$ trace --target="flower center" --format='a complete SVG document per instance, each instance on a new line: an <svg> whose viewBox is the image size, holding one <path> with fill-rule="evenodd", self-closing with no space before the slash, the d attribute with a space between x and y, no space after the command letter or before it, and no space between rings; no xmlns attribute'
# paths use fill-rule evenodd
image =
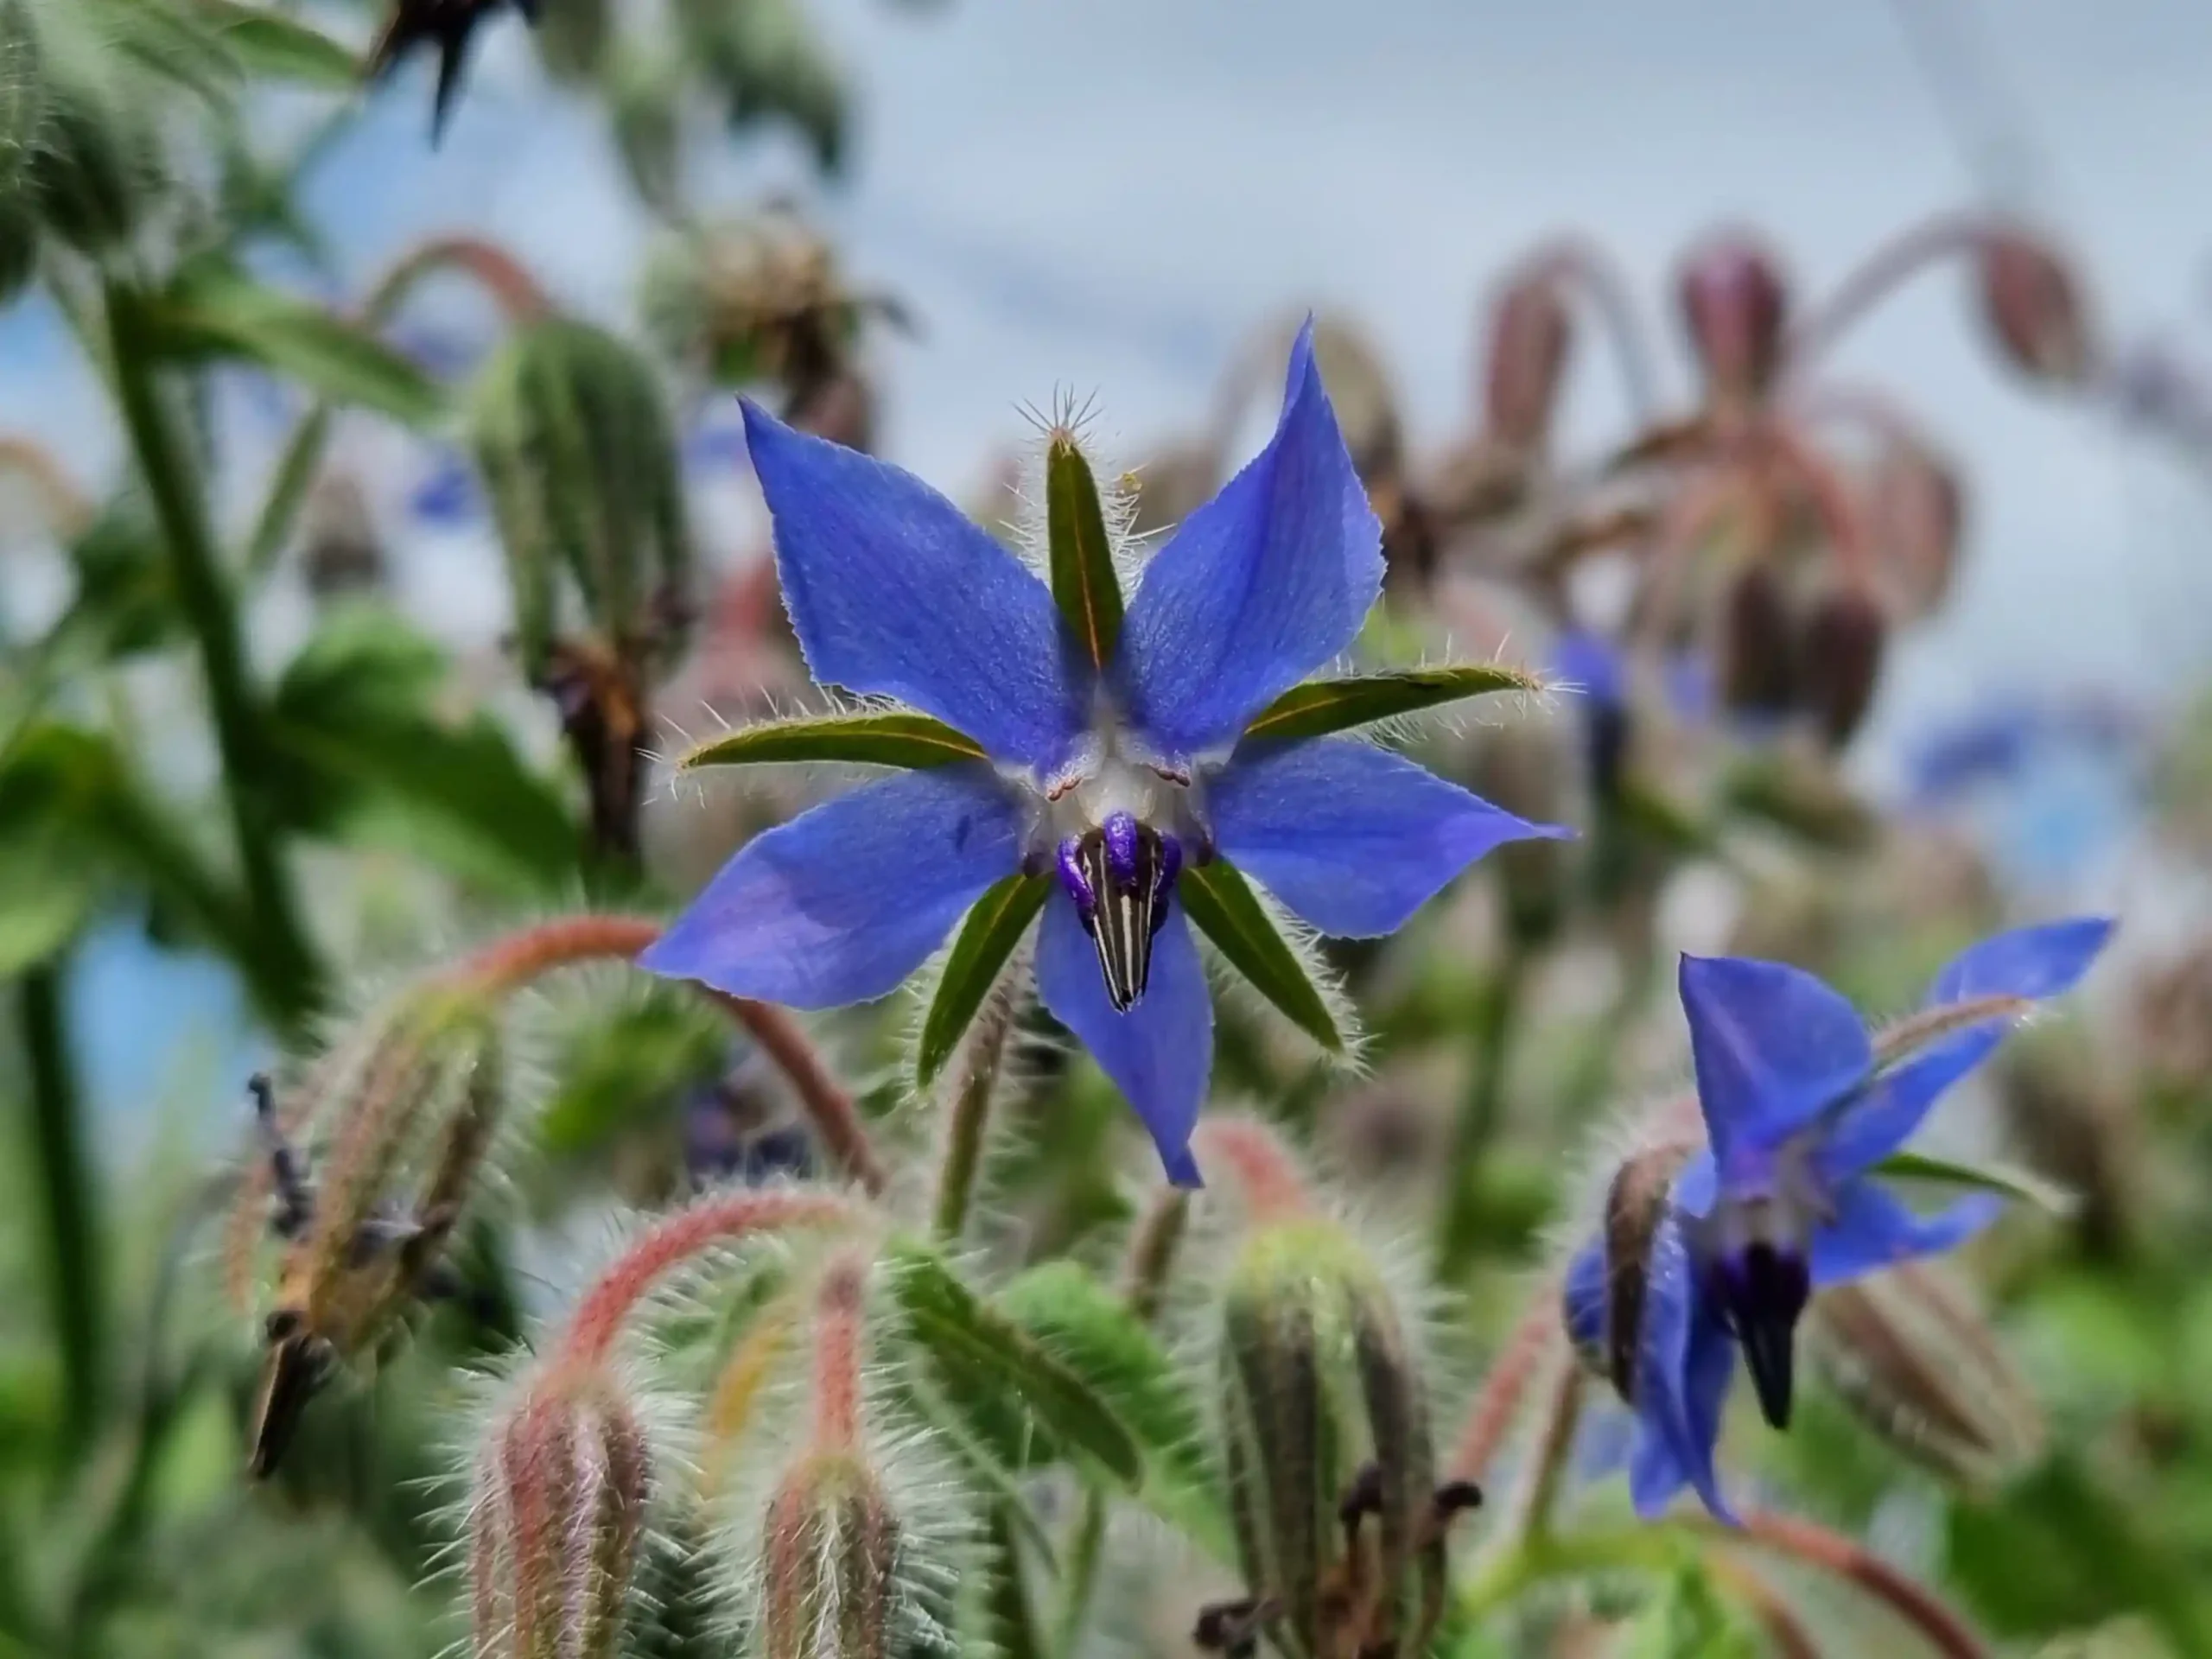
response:
<svg viewBox="0 0 2212 1659"><path fill-rule="evenodd" d="M1140 822L1128 811L1113 811L1096 828L1062 839L1057 851L1057 873L1095 947L1109 1000L1117 1012L1125 1012L1144 995L1147 983L1154 938L1166 918L1168 899L1183 858L1179 840Z"/></svg>
<svg viewBox="0 0 2212 1659"><path fill-rule="evenodd" d="M1707 1288L1745 1358L1764 1418L1776 1429L1786 1428L1790 1418L1794 1382L1794 1332L1810 1294L1810 1279L1801 1220L1790 1205L1778 1199L1762 1198L1725 1205L1715 1217L1719 1232L1706 1269Z"/></svg>

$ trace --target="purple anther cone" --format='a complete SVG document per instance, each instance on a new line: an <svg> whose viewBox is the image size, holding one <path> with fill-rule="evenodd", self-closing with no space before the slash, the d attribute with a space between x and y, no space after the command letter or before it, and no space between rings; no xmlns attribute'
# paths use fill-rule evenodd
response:
<svg viewBox="0 0 2212 1659"><path fill-rule="evenodd" d="M1134 885L1137 874L1139 826L1134 816L1123 810L1109 814L1101 825L1107 854L1108 868L1114 881L1126 891Z"/></svg>

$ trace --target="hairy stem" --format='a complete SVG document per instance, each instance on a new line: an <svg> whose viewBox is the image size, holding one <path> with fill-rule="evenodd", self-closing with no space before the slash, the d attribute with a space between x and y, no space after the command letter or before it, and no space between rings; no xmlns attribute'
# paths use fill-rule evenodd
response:
<svg viewBox="0 0 2212 1659"><path fill-rule="evenodd" d="M1921 1634L1936 1650L1951 1659L1982 1659L1987 1650L1959 1616L1931 1592L1857 1541L1801 1518L1764 1512L1745 1514L1740 1532L1707 1516L1688 1516L1683 1523L1723 1542L1747 1543L1807 1565L1849 1583L1885 1605Z"/></svg>
<svg viewBox="0 0 2212 1659"><path fill-rule="evenodd" d="M1557 1282L1548 1278L1540 1285L1492 1365L1465 1421L1448 1466L1447 1480L1481 1481L1506 1440L1530 1386L1560 1342L1562 1333Z"/></svg>
<svg viewBox="0 0 2212 1659"><path fill-rule="evenodd" d="M37 966L22 976L17 992L20 1034L29 1085L30 1154L43 1215L48 1298L64 1374L65 1445L73 1450L84 1446L96 1419L104 1379L102 1285L92 1179L83 1145L80 1101L63 1027L64 967L57 963Z"/></svg>
<svg viewBox="0 0 2212 1659"><path fill-rule="evenodd" d="M1509 1535L1525 1539L1542 1539L1551 1535L1553 1515L1580 1418L1585 1376L1579 1363L1571 1356L1562 1356L1554 1363L1554 1376L1548 1398L1530 1449L1529 1467L1512 1508Z"/></svg>
<svg viewBox="0 0 2212 1659"><path fill-rule="evenodd" d="M990 1111L1015 1010L1011 997L995 992L980 1015L957 1075L932 1211L934 1236L945 1242L957 1241L965 1230L981 1170Z"/></svg>
<svg viewBox="0 0 2212 1659"><path fill-rule="evenodd" d="M1501 1118L1514 1021L1527 977L1527 957L1520 947L1510 945L1480 996L1471 1031L1471 1074L1456 1126L1446 1172L1446 1198L1438 1251L1443 1277L1449 1281L1466 1264L1480 1221L1481 1189L1473 1176Z"/></svg>
<svg viewBox="0 0 2212 1659"><path fill-rule="evenodd" d="M268 1010L283 1026L296 1028L324 1001L323 972L308 940L264 785L273 771L244 653L237 600L223 572L191 459L165 405L151 365L157 353L144 325L143 296L121 282L110 282L106 296L116 395L137 464L159 523L179 603L197 643L244 886L270 972L255 982L288 988L282 1004Z"/></svg>
<svg viewBox="0 0 2212 1659"><path fill-rule="evenodd" d="M1192 1148L1203 1162L1217 1162L1226 1166L1241 1189L1247 1211L1254 1221L1267 1222L1308 1213L1315 1206L1304 1172L1274 1129L1254 1117L1217 1116L1201 1121L1192 1138Z"/></svg>

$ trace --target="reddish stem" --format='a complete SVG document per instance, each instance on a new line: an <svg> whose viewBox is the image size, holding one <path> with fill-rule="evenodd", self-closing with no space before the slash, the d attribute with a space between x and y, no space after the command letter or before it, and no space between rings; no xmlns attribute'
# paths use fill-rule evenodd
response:
<svg viewBox="0 0 2212 1659"><path fill-rule="evenodd" d="M823 1226L855 1221L861 1213L851 1202L831 1195L793 1191L734 1192L708 1198L658 1223L631 1245L585 1293L558 1344L556 1370L583 1369L606 1360L633 1308L667 1274L711 1248L751 1236L801 1226Z"/></svg>
<svg viewBox="0 0 2212 1659"><path fill-rule="evenodd" d="M419 279L442 268L466 273L486 290L511 323L529 322L544 315L552 308L548 296L525 267L505 250L486 239L465 236L435 238L416 245L385 273L363 309L371 322L383 322Z"/></svg>
<svg viewBox="0 0 2212 1659"><path fill-rule="evenodd" d="M818 1451L851 1451L858 1441L861 1401L861 1364L864 1336L863 1306L867 1263L863 1258L848 1254L830 1265L817 1291L813 1371L814 1394L814 1445Z"/></svg>
<svg viewBox="0 0 2212 1659"><path fill-rule="evenodd" d="M1861 515L1845 480L1827 459L1809 445L1788 417L1777 414L1769 423L1767 432L1777 457L1806 489L1847 580L1860 588L1872 588L1874 565Z"/></svg>
<svg viewBox="0 0 2212 1659"><path fill-rule="evenodd" d="M1557 1281L1548 1277L1536 1290L1490 1370L1462 1427L1448 1469L1448 1480L1480 1480L1505 1440L1530 1386L1563 1335Z"/></svg>
<svg viewBox="0 0 2212 1659"><path fill-rule="evenodd" d="M1707 1517L1694 1517L1690 1523L1725 1541L1746 1542L1798 1561L1848 1582L1885 1605L1917 1630L1936 1650L1951 1659L1984 1659L1987 1650L1960 1617L1937 1597L1859 1543L1808 1521L1779 1514L1756 1512L1746 1515L1740 1532Z"/></svg>
<svg viewBox="0 0 2212 1659"><path fill-rule="evenodd" d="M1874 305L1922 270L1952 256L1975 251L1991 226L1987 216L1969 210L1942 213L1908 228L1881 245L1847 277L1824 303L1812 308L1792 332L1783 351L1784 375L1801 375Z"/></svg>
<svg viewBox="0 0 2212 1659"><path fill-rule="evenodd" d="M512 995L539 977L556 969L594 961L631 960L659 938L662 925L650 918L589 914L563 918L512 933L484 948L453 970L456 980L472 982L488 996L501 997Z"/></svg>
<svg viewBox="0 0 2212 1659"><path fill-rule="evenodd" d="M1535 257L1556 273L1574 283L1601 315L1611 339L1633 417L1638 425L1646 423L1657 403L1656 387L1646 339L1638 321L1632 292L1617 262L1600 246L1580 237L1567 237L1545 247Z"/></svg>
<svg viewBox="0 0 2212 1659"><path fill-rule="evenodd" d="M1255 1119L1227 1116L1204 1122L1192 1135L1193 1148L1204 1160L1217 1159L1229 1168L1243 1192L1248 1211L1255 1222L1287 1220L1310 1212L1314 1206L1303 1172L1275 1132Z"/></svg>

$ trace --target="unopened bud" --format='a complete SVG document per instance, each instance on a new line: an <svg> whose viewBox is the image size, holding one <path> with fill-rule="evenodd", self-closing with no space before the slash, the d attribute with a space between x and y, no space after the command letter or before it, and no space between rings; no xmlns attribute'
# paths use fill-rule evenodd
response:
<svg viewBox="0 0 2212 1659"><path fill-rule="evenodd" d="M1865 496L1869 542L1878 560L1886 591L1895 599L1899 620L1910 620L1928 615L1941 606L1950 589L1962 537L1965 506L1963 490L1955 469L1931 448L1916 442L1887 444L1875 464Z"/></svg>
<svg viewBox="0 0 2212 1659"><path fill-rule="evenodd" d="M855 1451L823 1449L807 1454L788 1471L770 1501L761 1560L764 1643L767 1659L884 1659L892 1651L901 1529L880 1482Z"/></svg>
<svg viewBox="0 0 2212 1659"><path fill-rule="evenodd" d="M482 373L472 397L473 446L498 523L515 598L517 639L525 667L535 679L548 672L557 639L584 631L629 653L648 643L671 655L680 645L691 567L691 548L675 441L658 382L650 364L626 343L590 325L548 315L521 325Z"/></svg>
<svg viewBox="0 0 2212 1659"><path fill-rule="evenodd" d="M1599 1273L1595 1287L1569 1284L1567 1322L1569 1337L1587 1369L1606 1380L1624 1402L1634 1404L1637 1385L1637 1367L1653 1242L1669 1207L1672 1185L1688 1154L1686 1143L1662 1145L1631 1155L1622 1163L1609 1185L1595 1258Z"/></svg>
<svg viewBox="0 0 2212 1659"><path fill-rule="evenodd" d="M1678 277L1678 296L1682 319L1713 394L1723 400L1739 403L1758 398L1771 383L1780 363L1787 302L1786 287L1777 261L1764 245L1745 233L1724 233L1702 243L1686 257Z"/></svg>
<svg viewBox="0 0 2212 1659"><path fill-rule="evenodd" d="M1516 453L1525 454L1541 448L1549 432L1573 340L1572 315L1554 270L1541 267L1510 282L1491 302L1489 338L1482 397L1485 435Z"/></svg>
<svg viewBox="0 0 2212 1659"><path fill-rule="evenodd" d="M2016 368L2037 382L2075 387L2087 381L2094 365L2094 347L2086 307L2078 283L2061 253L2050 241L2018 225L1994 228L1982 234L1978 245L1978 279L1982 315L2003 355Z"/></svg>
<svg viewBox="0 0 2212 1659"><path fill-rule="evenodd" d="M1940 1266L1914 1262L1818 1293L1803 1322L1808 1350L1816 1369L1859 1420L1897 1451L1948 1479L1971 1485L1987 1485L2031 1461L2041 1447L2044 1427L2031 1391L1986 1319Z"/></svg>
<svg viewBox="0 0 2212 1659"><path fill-rule="evenodd" d="M1722 619L1720 672L1723 702L1733 711L1769 715L1784 713L1792 704L1796 690L1795 634L1782 582L1770 564L1762 562L1745 565L1728 588Z"/></svg>
<svg viewBox="0 0 2212 1659"><path fill-rule="evenodd" d="M1888 624L1874 595L1858 587L1840 587L1830 592L1817 603L1807 622L1798 668L1800 699L1831 748L1842 748L1859 728L1878 686Z"/></svg>
<svg viewBox="0 0 2212 1659"><path fill-rule="evenodd" d="M468 1554L474 1659L619 1659L652 1482L650 1446L635 1413L611 1375L594 1370L537 1379L518 1403L495 1423L479 1459L469 1516Z"/></svg>
<svg viewBox="0 0 2212 1659"><path fill-rule="evenodd" d="M1393 1654L1424 1651L1433 1614L1433 1579L1440 1570L1441 1529L1426 1381L1389 1291L1363 1253L1338 1227L1304 1215L1262 1225L1246 1239L1228 1275L1219 1359L1224 1451L1240 1559L1253 1605L1270 1610L1269 1633L1284 1651L1302 1656L1347 1652Z"/></svg>

